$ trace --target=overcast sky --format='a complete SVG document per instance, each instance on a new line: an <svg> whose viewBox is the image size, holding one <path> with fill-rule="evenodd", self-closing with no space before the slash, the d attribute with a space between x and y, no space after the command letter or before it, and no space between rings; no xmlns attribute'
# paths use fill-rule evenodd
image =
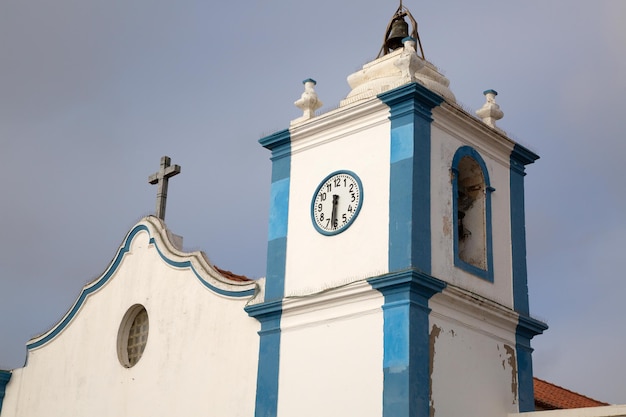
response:
<svg viewBox="0 0 626 417"><path fill-rule="evenodd" d="M345 78L377 55L387 23L399 3L393 0L321 0L314 2L284 0L224 2L192 0L2 0L0 10L0 368L10 369L24 365L26 341L54 325L74 302L84 284L102 274L128 230L142 217L154 212L156 189L146 180L157 168L163 154L182 166L182 173L171 180L166 220L171 231L184 237L185 250L203 249L217 266L253 277L264 277L270 176L269 153L256 142L260 137L284 128L302 113L292 104L301 95L303 78L317 79L316 91L329 111L350 91ZM626 403L626 320L623 306L626 287L624 268L626 195L623 169L626 152L626 1L552 0L548 1L456 0L431 2L404 0L417 21L426 57L445 72L459 103L476 110L484 103L483 89L495 89L505 117L497 124L542 158L526 170L526 208L531 313L551 325L549 331L533 340L535 376L610 403Z"/></svg>

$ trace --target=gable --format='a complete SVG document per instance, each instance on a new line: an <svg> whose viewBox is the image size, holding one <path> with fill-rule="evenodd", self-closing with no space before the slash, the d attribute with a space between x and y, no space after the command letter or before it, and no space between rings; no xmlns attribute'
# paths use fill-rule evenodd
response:
<svg viewBox="0 0 626 417"><path fill-rule="evenodd" d="M168 415L216 411L219 416L236 409L236 415L249 415L253 413L259 343L257 334L260 324L243 310L258 291L259 283L238 277L230 279L209 263L202 252L184 253L174 246L162 221L151 216L142 220L129 231L108 268L100 277L84 287L75 303L60 321L47 332L29 341L27 366L13 371L2 412L9 415L18 410L25 415L66 415L69 408L77 415ZM160 399L165 397L171 398L165 406ZM140 352L130 350L139 345Z"/></svg>

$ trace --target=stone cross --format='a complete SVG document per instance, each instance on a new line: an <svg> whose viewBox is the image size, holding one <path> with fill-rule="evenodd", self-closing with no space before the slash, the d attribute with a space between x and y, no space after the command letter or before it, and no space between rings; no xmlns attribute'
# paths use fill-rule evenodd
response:
<svg viewBox="0 0 626 417"><path fill-rule="evenodd" d="M149 176L149 184L158 184L156 208L156 216L162 220L166 219L165 218L166 202L167 196L168 182L169 178L178 174L181 172L181 167L177 165L170 166L171 160L168 156L162 156L160 163L160 170L156 173Z"/></svg>

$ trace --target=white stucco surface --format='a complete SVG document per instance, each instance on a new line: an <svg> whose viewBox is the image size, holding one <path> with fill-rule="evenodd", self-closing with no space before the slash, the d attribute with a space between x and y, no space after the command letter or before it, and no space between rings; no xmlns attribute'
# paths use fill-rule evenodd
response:
<svg viewBox="0 0 626 417"><path fill-rule="evenodd" d="M285 291L285 295L304 294L387 272L388 241L389 159L390 154L388 108L376 98L363 105L351 107L349 113L343 108L320 117L309 123L292 130L292 158L289 203L289 213ZM345 232L331 236L322 235L314 228L311 218L311 204L314 193L320 183L328 174L340 170L351 170L361 179L363 200L359 215Z"/></svg>
<svg viewBox="0 0 626 417"><path fill-rule="evenodd" d="M382 412L382 400L383 374L382 370L383 342L382 331L383 323L381 306L384 298L364 281L326 294L286 302L281 329L281 354L278 417L292 416L313 417L323 415L381 416Z"/></svg>
<svg viewBox="0 0 626 417"><path fill-rule="evenodd" d="M511 246L509 155L513 146L511 141L477 124L482 122L459 118L448 105L445 109L437 108L433 110L434 121L431 128L432 139L431 180L431 188L432 271L433 276L494 300L509 307L513 308ZM494 282L492 283L454 265L454 238L452 182L451 165L456 151L463 146L470 146L480 154L486 165L491 184L495 191L491 193L491 218L492 230Z"/></svg>
<svg viewBox="0 0 626 417"><path fill-rule="evenodd" d="M157 251L157 246L165 257L178 262L189 260L202 278L216 287L234 293L255 288L255 282L241 283L223 279L199 254L183 255L161 239L162 225L156 218L147 218L139 224L147 227L149 231L140 231L134 237L128 251L107 282L97 291L88 296L68 325L55 337L42 346L29 351L27 366L14 372L8 385L1 416L125 416L148 415L152 416L253 415L256 386L256 364L258 356L258 321L247 316L243 309L249 297L236 298L217 294L203 284L190 267L179 268L168 265ZM117 355L117 339L120 323L127 310L135 304L143 304L149 316L149 335L143 356L133 368L127 368L121 365ZM149 237L155 237L155 243L149 243Z"/></svg>
<svg viewBox="0 0 626 417"><path fill-rule="evenodd" d="M476 300L472 294L457 288L449 288L431 298L430 333L431 371L431 409L433 417L442 416L461 415L471 417L498 417L518 410L517 364L515 338L516 315L505 308L486 300Z"/></svg>

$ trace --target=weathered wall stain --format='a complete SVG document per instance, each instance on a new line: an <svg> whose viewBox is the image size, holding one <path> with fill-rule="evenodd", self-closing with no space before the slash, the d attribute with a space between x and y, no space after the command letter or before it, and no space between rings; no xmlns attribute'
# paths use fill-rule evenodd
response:
<svg viewBox="0 0 626 417"><path fill-rule="evenodd" d="M518 394L517 366L515 354L515 350L512 346L504 345L504 348L508 356L507 360L509 365L511 369L511 391L513 395L513 404L517 404Z"/></svg>
<svg viewBox="0 0 626 417"><path fill-rule="evenodd" d="M443 235L448 238L452 238L452 220L451 220L449 215L445 215L443 218Z"/></svg>
<svg viewBox="0 0 626 417"><path fill-rule="evenodd" d="M432 379L434 367L435 347L436 338L437 339L441 333L442 329L436 325L433 324L430 334L429 341L429 373L430 371L429 380L429 391L430 417L434 417L435 413L435 409L434 404L432 393L433 393L432 386Z"/></svg>

